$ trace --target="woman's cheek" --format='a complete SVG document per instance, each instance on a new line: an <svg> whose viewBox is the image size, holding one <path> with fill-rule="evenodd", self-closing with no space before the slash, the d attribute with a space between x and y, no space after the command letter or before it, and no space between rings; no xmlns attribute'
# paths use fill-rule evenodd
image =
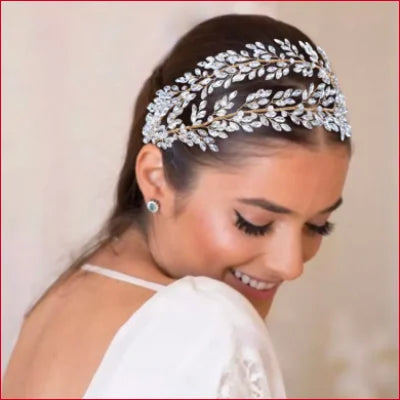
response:
<svg viewBox="0 0 400 400"><path fill-rule="evenodd" d="M204 262L210 265L218 266L234 264L235 260L239 257L245 244L245 241L240 233L240 232L228 218L208 217L201 225L201 230L196 232L198 239L201 244L201 251Z"/></svg>
<svg viewBox="0 0 400 400"><path fill-rule="evenodd" d="M312 259L317 253L322 243L322 238L321 236L317 236L315 237L307 238L303 243L303 261L306 262Z"/></svg>

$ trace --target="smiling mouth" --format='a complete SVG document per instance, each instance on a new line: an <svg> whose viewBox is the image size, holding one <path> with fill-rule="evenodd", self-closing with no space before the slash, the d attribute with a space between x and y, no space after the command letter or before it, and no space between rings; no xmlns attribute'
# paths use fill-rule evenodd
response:
<svg viewBox="0 0 400 400"><path fill-rule="evenodd" d="M260 280L257 279L248 275L237 269L232 268L232 272L235 277L243 283L255 289L260 290L269 290L275 287L281 283L281 281L279 282L268 282Z"/></svg>

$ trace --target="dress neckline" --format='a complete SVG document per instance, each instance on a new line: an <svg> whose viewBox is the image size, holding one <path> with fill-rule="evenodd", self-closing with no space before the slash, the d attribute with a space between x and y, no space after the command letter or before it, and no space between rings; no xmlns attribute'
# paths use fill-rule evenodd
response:
<svg viewBox="0 0 400 400"><path fill-rule="evenodd" d="M199 283L203 281L217 289L230 292L232 296L236 297L237 301L245 303L250 312L257 315L260 320L265 324L266 322L257 312L254 306L246 296L226 283L222 281L206 276L199 276L187 275L177 279L167 284L163 284L157 283L140 278L105 267L100 266L90 263L83 263L80 269L101 274L105 276L147 288L156 292L161 292L174 286L186 281L199 282ZM149 299L140 307L141 308L150 300L155 296L154 295Z"/></svg>
<svg viewBox="0 0 400 400"><path fill-rule="evenodd" d="M88 271L96 273L112 278L122 281L130 283L134 285L141 286L150 289L154 291L158 291L166 287L167 285L162 284L149 281L118 271L108 268L89 263L86 263L81 266L82 270Z"/></svg>

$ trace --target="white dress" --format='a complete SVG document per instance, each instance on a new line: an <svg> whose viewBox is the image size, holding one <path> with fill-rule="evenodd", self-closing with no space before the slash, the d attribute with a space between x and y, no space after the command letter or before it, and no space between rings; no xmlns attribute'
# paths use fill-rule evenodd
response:
<svg viewBox="0 0 400 400"><path fill-rule="evenodd" d="M83 264L82 269L151 289L157 291L117 330L83 397L90 398L286 398L281 371L265 323L248 300L240 293L221 281L203 276L187 276L167 285L158 284L92 264Z"/></svg>

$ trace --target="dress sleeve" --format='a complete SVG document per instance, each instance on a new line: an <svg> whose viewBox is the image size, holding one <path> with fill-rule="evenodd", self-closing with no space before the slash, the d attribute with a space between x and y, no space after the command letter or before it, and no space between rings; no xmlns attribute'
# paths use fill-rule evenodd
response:
<svg viewBox="0 0 400 400"><path fill-rule="evenodd" d="M286 394L279 365L277 364L273 354L266 354L265 349L255 346L249 345L241 340L237 340L236 345L231 355L231 359L222 375L217 392L217 398L277 398L282 399L286 398Z"/></svg>
<svg viewBox="0 0 400 400"><path fill-rule="evenodd" d="M123 326L112 346L112 351L104 361L106 365L95 377L96 392L88 393L85 398L175 398L209 398L254 397L272 398L274 394L268 377L271 372L265 364L265 349L258 347L258 334L253 330L257 323L249 326L249 315L230 299L233 289L229 288L228 297L225 288L226 284L206 277L189 277L171 285L157 294L136 312L135 316Z"/></svg>

